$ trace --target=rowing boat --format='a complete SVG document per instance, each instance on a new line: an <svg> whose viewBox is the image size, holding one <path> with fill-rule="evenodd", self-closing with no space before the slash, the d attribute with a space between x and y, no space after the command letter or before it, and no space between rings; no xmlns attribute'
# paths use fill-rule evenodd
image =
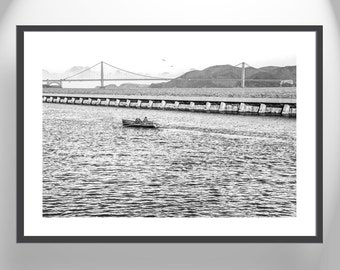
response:
<svg viewBox="0 0 340 270"><path fill-rule="evenodd" d="M159 126L155 123L151 121L144 122L144 121L129 120L123 119L122 122L123 126L126 127L130 127L147 128L158 128Z"/></svg>

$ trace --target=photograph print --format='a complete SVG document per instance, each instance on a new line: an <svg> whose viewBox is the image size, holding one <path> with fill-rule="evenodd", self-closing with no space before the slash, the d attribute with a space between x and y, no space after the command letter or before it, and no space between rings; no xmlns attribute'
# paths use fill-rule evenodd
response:
<svg viewBox="0 0 340 270"><path fill-rule="evenodd" d="M17 30L18 68L18 142L23 157L17 161L24 171L18 177L18 242L322 242L322 193L320 143L322 131L320 106L322 102L321 65L322 28L315 26L292 27L170 26L19 26Z"/></svg>

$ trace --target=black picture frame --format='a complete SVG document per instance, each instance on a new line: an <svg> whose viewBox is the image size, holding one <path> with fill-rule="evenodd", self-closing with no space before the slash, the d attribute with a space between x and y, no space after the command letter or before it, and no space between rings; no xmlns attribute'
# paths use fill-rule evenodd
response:
<svg viewBox="0 0 340 270"><path fill-rule="evenodd" d="M56 25L42 26L22 25L16 27L17 43L17 116L17 231L17 242L20 243L322 243L323 239L323 179L322 181L323 169L323 107L323 27L319 25L306 25L302 26L296 25L264 26L226 26L222 25L208 26L93 26L66 26ZM316 180L315 178L316 192L315 196L316 200L316 221L315 219L316 232L316 236L27 236L24 232L24 180L25 161L24 158L24 123L25 119L24 114L24 44L25 42L24 33L32 32L75 31L100 32L121 31L201 31L242 31L284 32L288 31L297 32L315 32L316 36L316 73L315 77L316 81L316 113L315 117L316 129L316 158L315 162Z"/></svg>

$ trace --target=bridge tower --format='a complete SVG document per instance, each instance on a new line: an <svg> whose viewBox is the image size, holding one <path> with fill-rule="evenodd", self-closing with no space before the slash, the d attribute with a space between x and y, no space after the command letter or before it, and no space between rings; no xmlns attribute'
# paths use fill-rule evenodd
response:
<svg viewBox="0 0 340 270"><path fill-rule="evenodd" d="M103 61L101 61L101 88L104 88L104 78L103 65Z"/></svg>
<svg viewBox="0 0 340 270"><path fill-rule="evenodd" d="M240 87L244 88L245 86L245 62L242 62L242 86Z"/></svg>

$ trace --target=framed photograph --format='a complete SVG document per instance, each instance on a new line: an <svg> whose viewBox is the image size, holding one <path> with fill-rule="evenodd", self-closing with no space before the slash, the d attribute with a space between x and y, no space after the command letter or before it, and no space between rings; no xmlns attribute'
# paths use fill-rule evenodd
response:
<svg viewBox="0 0 340 270"><path fill-rule="evenodd" d="M271 242L322 243L322 26L17 26L17 242L150 243L212 243Z"/></svg>

